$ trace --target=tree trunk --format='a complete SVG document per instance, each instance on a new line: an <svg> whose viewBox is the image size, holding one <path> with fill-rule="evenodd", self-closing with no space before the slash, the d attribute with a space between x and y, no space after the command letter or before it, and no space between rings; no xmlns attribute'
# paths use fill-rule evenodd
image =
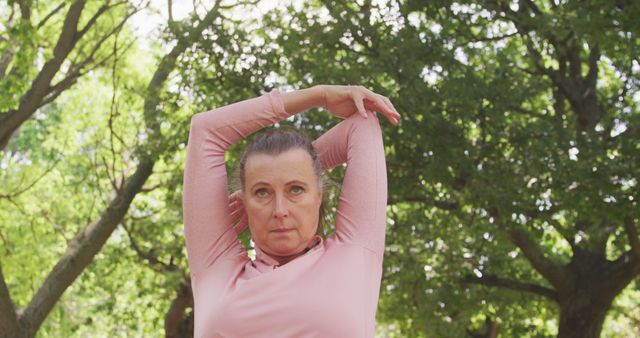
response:
<svg viewBox="0 0 640 338"><path fill-rule="evenodd" d="M190 279L187 280L180 284L178 292L171 304L169 309L165 315L165 336L168 338L193 337L193 311L188 315L186 315L188 309L193 307L193 297Z"/></svg>
<svg viewBox="0 0 640 338"><path fill-rule="evenodd" d="M590 299L592 295L598 294L598 290L585 290L585 292L576 296L575 298L570 298L560 304L560 320L558 338L599 338L607 312L610 307L612 299L608 301L600 299Z"/></svg>
<svg viewBox="0 0 640 338"><path fill-rule="evenodd" d="M622 254L614 261L607 259L605 254L607 233L599 233L598 230L603 230L603 226L590 230L581 225L575 226L589 231L592 237L580 243L572 243L573 256L568 264L560 265L549 259L529 237L525 232L515 229L510 230L511 239L523 252L538 272L546 278L554 288L545 292L546 287L536 286L495 277L471 278L467 277L465 281L491 286L499 286L532 293L546 297L558 303L560 309L559 338L595 338L600 336L607 313L615 298L640 274L640 256L635 253L640 252L635 225L630 220L624 225L632 244L632 250Z"/></svg>
<svg viewBox="0 0 640 338"><path fill-rule="evenodd" d="M203 30L211 25L218 16L219 0L197 26L191 29L188 36L178 40L178 44L162 58L147 89L144 108L145 123L150 137L146 143L140 145L143 154L135 173L128 178L123 188L98 219L80 231L69 244L66 252L53 269L24 309L16 311L2 274L0 272L0 329L0 338L9 337L34 337L47 316L66 290L91 262L125 215L134 198L153 171L153 167L161 151L159 147L161 139L159 109L160 95L170 73L174 69L179 56L201 35ZM188 322L180 328L181 332L189 329Z"/></svg>
<svg viewBox="0 0 640 338"><path fill-rule="evenodd" d="M559 291L560 320L558 338L596 338L600 336L607 313L617 295L632 282L640 268L637 258L628 253L621 256L616 261L610 261L605 258L602 252L595 254L591 251L580 250L576 246L572 260L567 266L570 273L571 287Z"/></svg>

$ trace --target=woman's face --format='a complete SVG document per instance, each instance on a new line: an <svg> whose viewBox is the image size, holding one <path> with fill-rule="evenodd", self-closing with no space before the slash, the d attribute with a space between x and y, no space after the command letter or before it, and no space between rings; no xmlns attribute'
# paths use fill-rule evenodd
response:
<svg viewBox="0 0 640 338"><path fill-rule="evenodd" d="M322 192L313 168L311 156L304 149L296 148L277 155L257 154L251 155L247 160L245 167L245 189L243 193L243 203L248 216L249 226L254 242L263 251L282 263L288 261L287 257L293 256L303 251L315 234L318 226L319 211L322 199Z"/></svg>

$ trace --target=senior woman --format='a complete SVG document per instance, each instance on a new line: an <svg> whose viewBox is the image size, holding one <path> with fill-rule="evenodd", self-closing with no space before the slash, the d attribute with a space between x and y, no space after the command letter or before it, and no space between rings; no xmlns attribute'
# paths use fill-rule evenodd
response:
<svg viewBox="0 0 640 338"><path fill-rule="evenodd" d="M387 187L383 142L376 112L380 112L396 126L400 116L388 99L361 86L318 85L310 88L284 93L275 89L261 96L197 114L192 118L185 165L183 202L186 244L194 299L195 337L373 337L375 332L375 316L382 273L385 234ZM225 150L232 144L265 127L313 107L323 107L343 120L312 143L295 132L268 132L249 145L239 167L242 190L228 196ZM334 234L325 240L319 233L319 214L322 201L322 172L343 163L347 165L340 196ZM236 236L249 226L257 257L252 261Z"/></svg>

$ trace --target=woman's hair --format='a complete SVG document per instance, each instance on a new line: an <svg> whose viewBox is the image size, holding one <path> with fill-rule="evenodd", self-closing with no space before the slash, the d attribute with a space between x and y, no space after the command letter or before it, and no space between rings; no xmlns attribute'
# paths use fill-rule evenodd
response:
<svg viewBox="0 0 640 338"><path fill-rule="evenodd" d="M319 189L323 189L323 174L322 165L317 153L315 150L311 141L308 137L296 130L277 130L273 129L264 133L249 144L239 162L238 169L239 182L242 190L245 191L245 169L246 163L249 157L256 154L265 154L275 156L293 149L304 149L311 157L313 169L317 179ZM320 207L318 229L316 233L324 238L324 221L325 210L324 193L323 200Z"/></svg>

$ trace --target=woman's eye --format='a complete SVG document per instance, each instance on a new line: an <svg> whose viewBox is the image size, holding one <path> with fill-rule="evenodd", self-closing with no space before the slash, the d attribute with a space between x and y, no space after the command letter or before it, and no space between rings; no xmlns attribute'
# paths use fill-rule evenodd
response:
<svg viewBox="0 0 640 338"><path fill-rule="evenodd" d="M259 197L266 197L268 195L268 191L265 189L259 189L255 191L255 195Z"/></svg>
<svg viewBox="0 0 640 338"><path fill-rule="evenodd" d="M300 194L304 191L302 187L298 186L292 186L290 190L293 195L298 195Z"/></svg>

